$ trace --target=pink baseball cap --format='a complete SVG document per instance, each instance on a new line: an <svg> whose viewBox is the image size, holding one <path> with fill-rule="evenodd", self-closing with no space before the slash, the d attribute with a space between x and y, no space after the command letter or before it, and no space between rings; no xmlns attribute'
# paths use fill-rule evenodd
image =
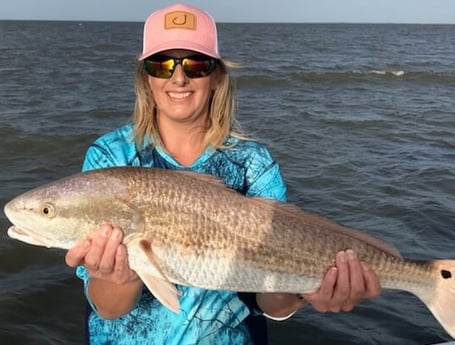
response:
<svg viewBox="0 0 455 345"><path fill-rule="evenodd" d="M151 14L147 19L144 26L143 41L143 51L137 60L141 61L150 56L159 52L172 49L186 49L194 51L219 59L221 58L218 51L217 32L215 21L208 13L197 8L183 4L177 4L158 10Z"/></svg>

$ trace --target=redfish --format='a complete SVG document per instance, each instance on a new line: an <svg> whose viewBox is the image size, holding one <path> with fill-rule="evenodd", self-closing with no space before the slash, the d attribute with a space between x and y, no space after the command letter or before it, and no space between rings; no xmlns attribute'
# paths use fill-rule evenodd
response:
<svg viewBox="0 0 455 345"><path fill-rule="evenodd" d="M230 189L214 177L201 174L151 168L118 167L102 169L76 174L29 191L10 201L4 208L5 214L14 225L7 231L10 237L35 245L69 249L78 241L89 236L98 225L106 221L119 226L124 230L129 263L156 298L173 311L179 312L179 295L174 283L208 289L250 292L275 292L302 293L318 288L337 251L351 249L378 274L382 288L405 290L419 297L451 336L455 337L455 260L438 260L427 262L406 261L388 244L365 233L342 226L322 217L287 204L260 198L247 197Z"/></svg>

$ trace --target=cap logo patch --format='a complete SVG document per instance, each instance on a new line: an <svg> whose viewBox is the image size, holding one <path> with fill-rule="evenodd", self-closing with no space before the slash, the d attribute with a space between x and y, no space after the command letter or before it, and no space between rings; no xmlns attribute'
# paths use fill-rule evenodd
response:
<svg viewBox="0 0 455 345"><path fill-rule="evenodd" d="M165 14L165 29L172 29L177 28L181 29L196 30L196 16L190 12L180 11L175 11Z"/></svg>

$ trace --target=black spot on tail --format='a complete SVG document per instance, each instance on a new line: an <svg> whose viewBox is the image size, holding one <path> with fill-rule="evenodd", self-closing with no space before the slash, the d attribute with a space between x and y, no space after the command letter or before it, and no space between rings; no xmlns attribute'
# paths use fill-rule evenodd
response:
<svg viewBox="0 0 455 345"><path fill-rule="evenodd" d="M450 279L452 277L452 273L449 271L445 270L441 270L441 276L445 279Z"/></svg>

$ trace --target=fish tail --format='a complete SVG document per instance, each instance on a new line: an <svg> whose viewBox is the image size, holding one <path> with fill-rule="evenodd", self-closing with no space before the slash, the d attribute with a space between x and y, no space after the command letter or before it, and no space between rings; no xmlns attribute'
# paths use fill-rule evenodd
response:
<svg viewBox="0 0 455 345"><path fill-rule="evenodd" d="M455 338L455 260L437 260L432 262L433 266L433 271L436 276L435 288L429 296L422 298L435 317L445 329L452 338Z"/></svg>

